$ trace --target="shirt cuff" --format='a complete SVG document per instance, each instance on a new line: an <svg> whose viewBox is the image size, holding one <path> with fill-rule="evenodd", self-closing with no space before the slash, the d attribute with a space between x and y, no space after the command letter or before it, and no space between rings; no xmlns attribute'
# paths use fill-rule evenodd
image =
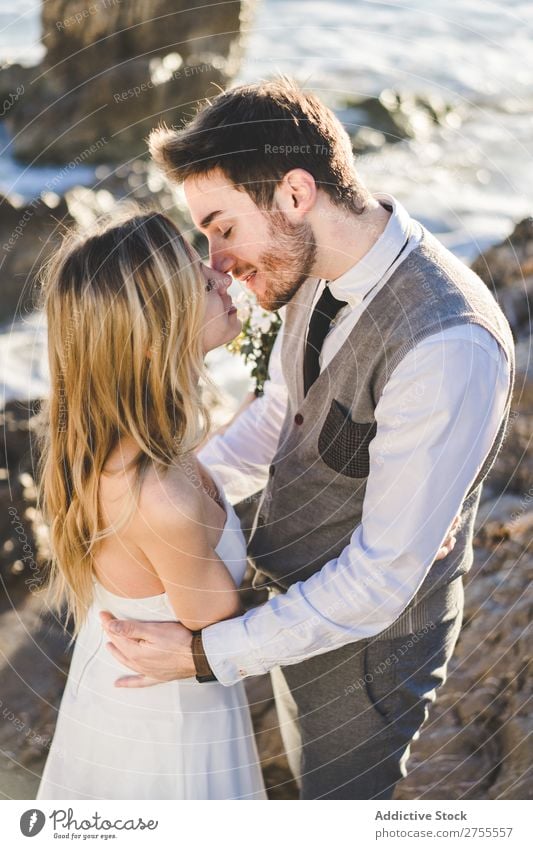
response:
<svg viewBox="0 0 533 849"><path fill-rule="evenodd" d="M258 652L251 644L246 625L246 613L243 616L215 623L202 629L202 639L205 654L218 681L225 686L230 686L248 676L264 674L269 671L269 667L263 662Z"/></svg>

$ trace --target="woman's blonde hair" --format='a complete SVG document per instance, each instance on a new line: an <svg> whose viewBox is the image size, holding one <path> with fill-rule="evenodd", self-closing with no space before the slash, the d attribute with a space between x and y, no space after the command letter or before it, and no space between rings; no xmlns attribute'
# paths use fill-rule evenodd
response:
<svg viewBox="0 0 533 849"><path fill-rule="evenodd" d="M154 462L163 473L202 441L209 429L209 417L201 398L200 380L206 379L202 344L205 286L197 257L169 218L158 212L131 211L131 206L99 224L90 234L70 233L43 272L41 301L47 317L50 394L44 405L40 428L39 505L50 531L51 559L47 591L49 603L59 612L66 604L67 614L74 619L74 637L84 621L93 596L93 555L96 543L115 532L132 517L148 465ZM133 437L139 450L126 468L134 470L133 501L129 510L114 527L102 528L99 507L99 480L110 452L124 436Z"/></svg>

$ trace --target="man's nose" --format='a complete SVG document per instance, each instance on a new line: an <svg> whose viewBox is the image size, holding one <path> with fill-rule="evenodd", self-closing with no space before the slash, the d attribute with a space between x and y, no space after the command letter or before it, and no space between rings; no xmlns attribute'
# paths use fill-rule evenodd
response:
<svg viewBox="0 0 533 849"><path fill-rule="evenodd" d="M213 250L210 247L210 266L215 270L225 274L229 274L234 266L234 259L230 254L226 253L223 249Z"/></svg>

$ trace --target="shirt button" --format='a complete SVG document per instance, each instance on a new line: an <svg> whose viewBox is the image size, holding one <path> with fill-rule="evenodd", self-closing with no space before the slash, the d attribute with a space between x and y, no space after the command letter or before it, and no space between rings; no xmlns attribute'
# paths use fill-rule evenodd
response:
<svg viewBox="0 0 533 849"><path fill-rule="evenodd" d="M301 413L297 413L294 418L294 421L296 425L300 425L303 424L304 419L302 414Z"/></svg>

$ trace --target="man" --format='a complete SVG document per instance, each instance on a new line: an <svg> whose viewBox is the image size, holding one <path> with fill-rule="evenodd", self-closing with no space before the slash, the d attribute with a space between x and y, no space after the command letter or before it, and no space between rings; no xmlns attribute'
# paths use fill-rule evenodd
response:
<svg viewBox="0 0 533 849"><path fill-rule="evenodd" d="M234 502L261 491L248 548L257 571L255 586L268 585L269 601L237 618L209 626L194 637L179 624L116 623L103 613L115 656L140 675L120 680L122 686L141 686L192 675L226 684L271 670L284 743L303 798L391 798L436 690L443 680L461 625L463 605L462 577L471 566L473 528L482 482L495 458L506 428L514 373L512 337L507 322L485 285L386 194L371 195L355 171L349 138L338 121L319 99L284 78L267 84L237 87L219 95L182 131L159 130L151 138L152 154L171 180L182 182L194 223L208 238L212 266L245 282L265 309L284 309L283 328L274 350L266 393L205 447L199 457L218 472ZM456 514L460 522L453 555L443 542Z"/></svg>

